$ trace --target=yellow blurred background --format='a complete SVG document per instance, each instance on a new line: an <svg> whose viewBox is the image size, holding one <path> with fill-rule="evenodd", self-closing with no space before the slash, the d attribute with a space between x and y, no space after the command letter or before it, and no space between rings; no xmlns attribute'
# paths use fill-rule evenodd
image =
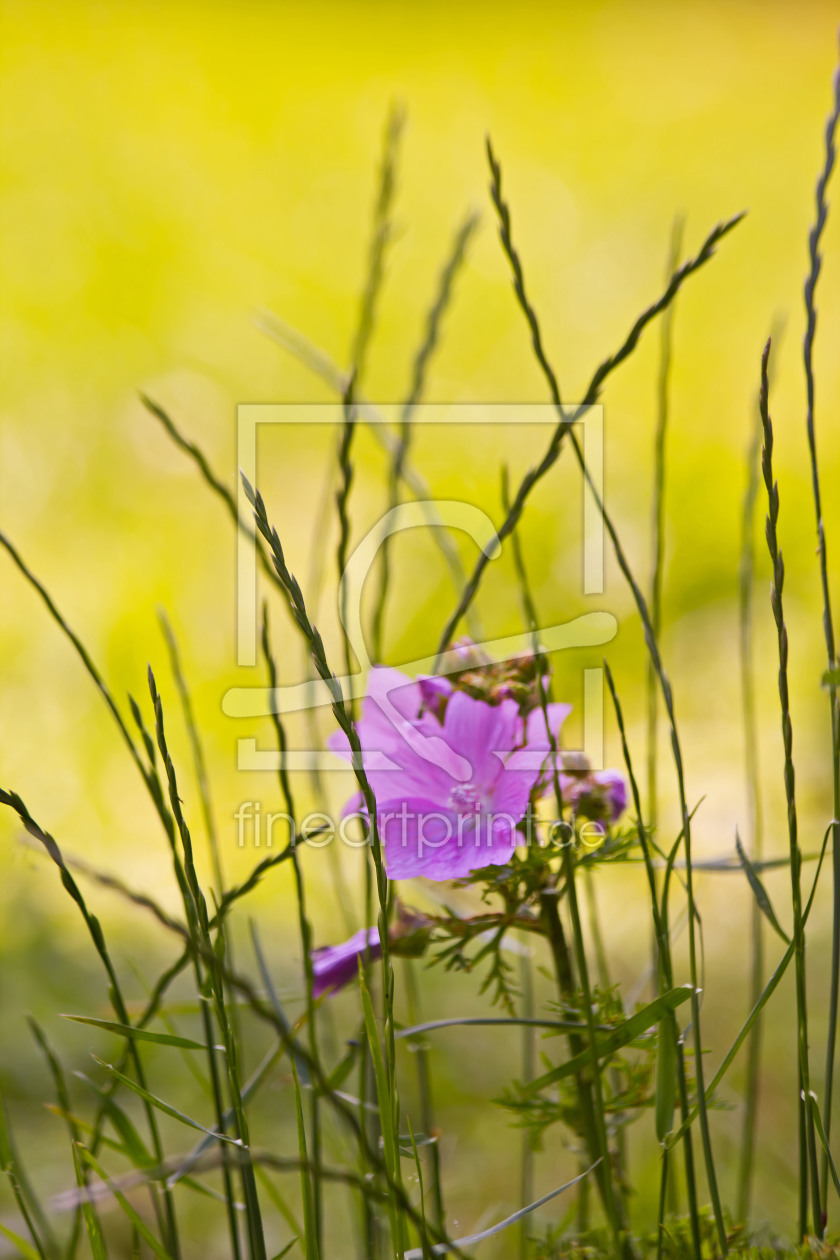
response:
<svg viewBox="0 0 840 1260"><path fill-rule="evenodd" d="M454 228L471 208L483 214L427 379L432 402L544 402L545 392L513 294L487 192L486 133L499 154L526 278L565 397L572 400L661 288L673 218L685 215L685 252L694 254L714 223L744 208L750 213L677 301L669 442L664 648L684 738L700 856L726 855L747 826L737 648L737 576L740 518L761 348L774 319L785 320L773 395L803 848L817 849L830 814L828 724L801 358L806 247L836 51L837 6L825 3L374 4L2 0L0 202L0 524L44 582L121 700L129 690L147 708L144 667L152 661L166 702L187 805L199 833L198 808L156 610L164 605L176 629L205 739L225 868L238 879L259 855L237 849L233 812L242 799L277 800L272 781L236 771L236 739L249 736L270 747L269 723L237 723L221 714L223 692L256 679L235 665L235 535L222 509L137 400L141 389L163 405L234 488L238 403L325 401L329 390L255 328L255 314L270 308L347 368L365 273L383 127L392 102L406 107L392 248L363 390L384 403L401 399ZM162 835L102 703L70 649L4 554L0 554L0 779L65 846L177 905ZM56 1126L39 1108L49 1082L30 1048L23 1013L33 1009L83 1066L90 1040L58 1024L58 1010L104 1008L105 993L78 920L45 862L22 845L14 819L1 815L0 1064L24 1150L39 1153L53 1190L68 1180ZM506 1116L486 1103L509 1080L515 1047L464 1036L434 1043L445 1114L444 1156L455 1217L467 1233L486 1209L516 1206L517 1163ZM646 659L630 600L610 559L604 597L579 593L579 478L564 455L523 520L539 608L546 622L605 607L620 619L609 655L643 766ZM649 581L651 486L659 330L654 326L605 391L607 501L641 580ZM738 874L699 880L707 956L705 1039L716 1065L746 1015L749 895ZM783 1228L794 1218L794 1052L787 985L767 1028L756 1215ZM826 228L816 361L818 434L835 613L840 542L840 214ZM298 577L307 574L327 448L302 429L261 437L259 480ZM396 663L431 653L454 596L435 547L423 539L399 543L385 658ZM475 496L500 521L499 463L521 472L538 453L493 438L417 443L415 461L436 494ZM786 851L773 636L759 506L756 648L768 853ZM646 961L649 937L642 883L632 874L607 872L598 887L615 977L631 989ZM290 878L285 871L268 879L250 903L293 1005L301 990ZM166 962L171 947L142 916L100 891L91 896L127 963ZM362 433L351 513L357 538L385 507L385 461ZM811 965L814 1046L825 1043L829 906L827 880L815 909ZM521 628L509 557L488 571L480 612L492 636ZM714 1116L726 1197L732 1203L743 1075L736 1064L724 1092L734 1110ZM333 891L320 853L306 855L318 943L340 935ZM470 978L431 973L426 1016L483 1008ZM303 677L302 651L278 603L272 615L283 681ZM560 692L580 709L582 668L601 661L594 648L558 662ZM550 1189L574 1163L556 1141L539 1164L539 1188ZM673 835L675 799L666 738L662 739L662 835ZM637 1201L641 1221L656 1195L656 1152L639 1142L650 1172ZM332 584L319 613L330 655L339 652ZM358 889L358 859L344 854L347 879ZM784 908L785 872L767 879ZM621 755L608 717L608 764ZM332 583L334 530L323 563Z"/></svg>

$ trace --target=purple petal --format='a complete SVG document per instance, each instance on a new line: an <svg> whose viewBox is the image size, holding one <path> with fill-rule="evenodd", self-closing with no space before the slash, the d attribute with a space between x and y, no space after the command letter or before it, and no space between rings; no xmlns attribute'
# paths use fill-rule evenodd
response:
<svg viewBox="0 0 840 1260"><path fill-rule="evenodd" d="M551 703L546 706L548 717L548 727L546 723L546 716L541 707L533 710L528 714L526 726L526 742L529 747L548 751L551 746L548 730L553 736L556 743L559 739L559 734L562 726L572 709L571 704Z"/></svg>
<svg viewBox="0 0 840 1260"><path fill-rule="evenodd" d="M464 877L474 870L490 865L504 865L509 861L520 838L508 818L498 819L484 811L458 812L422 798L415 798L395 804L392 810L383 809L379 816L380 833L384 846L386 870L391 879L405 879L421 877L440 882Z"/></svg>
<svg viewBox="0 0 840 1260"><path fill-rule="evenodd" d="M348 940L339 945L325 947L312 951L311 956L313 972L313 995L316 999L329 990L335 991L354 979L358 971L358 959L364 956L368 948L371 959L377 959L382 955L378 928L361 929Z"/></svg>

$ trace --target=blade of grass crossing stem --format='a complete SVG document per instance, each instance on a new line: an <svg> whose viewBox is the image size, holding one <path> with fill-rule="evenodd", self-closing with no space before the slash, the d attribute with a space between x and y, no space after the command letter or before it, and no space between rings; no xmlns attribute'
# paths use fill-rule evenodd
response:
<svg viewBox="0 0 840 1260"><path fill-rule="evenodd" d="M81 1146L79 1150L82 1161L86 1162L106 1185L137 1233L161 1260L171 1260L171 1254L156 1237L148 1227L131 1203L108 1176L100 1164L87 1148Z"/></svg>
<svg viewBox="0 0 840 1260"><path fill-rule="evenodd" d="M753 1007L746 1021L706 1089L706 1103L711 1104L715 1092L735 1058L741 1046L748 1036L778 986L794 955L795 947L794 942L790 942L787 950ZM698 1114L697 1107L684 1121L680 1129L670 1139L671 1146L689 1131L689 1127ZM807 903L803 912L803 925L807 923L817 890L819 875L819 867ZM820 863L825 853L828 838L833 828L833 821L825 832Z"/></svg>
<svg viewBox="0 0 840 1260"><path fill-rule="evenodd" d="M148 668L148 683L155 716L155 736L168 784L171 813L167 830L175 875L181 894L187 921L195 982L198 992L205 996L209 983L214 1001L214 1007L223 1037L225 1055L232 1055L233 1063L226 1061L228 1079L236 1076L235 1046L228 1022L223 993L219 1002L216 960L218 950L225 951L221 915L216 948L211 943L205 899L199 885L193 858L191 837L183 816L174 768L166 742L162 704L151 667ZM211 1008L209 1001L202 1001L200 1005L212 1096L215 1110L217 1131L223 1134L225 1126L225 1111L222 1087L222 1078L216 1056ZM234 1260L240 1259L239 1226L233 1206L235 1199L232 1164L228 1147L224 1142L221 1149L222 1172L227 1209L228 1227ZM242 1176L252 1260L264 1260L259 1251L259 1232L253 1223L259 1211L254 1206L256 1191L249 1192L246 1169L242 1167ZM208 977L205 981L201 963L201 945L204 949L205 964L208 957L214 961L207 967ZM182 843L183 859L178 851L175 839L176 829ZM152 768L157 791L163 796L156 769ZM234 1106L238 1136L243 1137L238 1125L239 1117ZM144 742L154 744L144 728ZM171 1190L171 1183L167 1181L167 1189Z"/></svg>
<svg viewBox="0 0 840 1260"><path fill-rule="evenodd" d="M691 985L676 987L659 997L605 1035L596 1039L594 1046L535 1079L527 1089L527 1094L533 1094L581 1070L587 1060L594 1058L599 1060L617 1052L642 1036L652 1027L660 1022L666 1015L691 998Z"/></svg>
<svg viewBox="0 0 840 1260"><path fill-rule="evenodd" d="M299 1154L301 1165L301 1189L304 1226L304 1248L306 1260L319 1260L319 1252L315 1216L314 1194L307 1150L306 1132L303 1114L300 1083L293 1057L291 1061L294 1086Z"/></svg>
<svg viewBox="0 0 840 1260"><path fill-rule="evenodd" d="M394 1123L394 1114L388 1070L386 1066L369 991L365 982L364 972L360 962L359 972L360 988L366 1033L371 1053L379 1107L386 1162L394 1179L400 1181L400 1156L398 1138ZM405 1249L401 1218L394 1203L389 1198L389 1213L391 1228L392 1244L396 1255L401 1257Z"/></svg>
<svg viewBox="0 0 840 1260"><path fill-rule="evenodd" d="M582 416L585 410L598 400L604 380L633 353L647 325L670 305L687 278L709 261L719 243L744 217L743 212L716 226L706 239L698 253L675 272L661 296L639 316L618 351L603 361L594 372L581 403L570 416L563 409L556 377L546 357L536 316L525 294L522 267L510 234L510 213L501 193L501 169L488 138L487 147L491 173L491 195L499 217L502 246L512 267L516 297L528 323L535 356L548 382L553 402L560 415L560 420L542 460L524 476L505 519L497 532L498 542L503 542L515 527L533 488L547 473L557 460L565 437L570 434L573 421ZM481 553L455 609L446 623L439 639L438 654L442 653L450 642L458 624L474 600L489 559L488 553Z"/></svg>
<svg viewBox="0 0 840 1260"><path fill-rule="evenodd" d="M8 1124L4 1100L0 1089L0 1170L8 1179L15 1201L29 1231L40 1260L48 1260L48 1255L56 1254L55 1242L49 1238L44 1214L32 1190L17 1158ZM46 1239L40 1238L42 1226Z"/></svg>
<svg viewBox="0 0 840 1260"><path fill-rule="evenodd" d="M406 1115L406 1120L418 1182L420 1211L423 1223L423 1230L421 1236L421 1250L424 1257L431 1256L432 1253L427 1243L427 1232L425 1208L425 1195L422 1168L410 1118Z"/></svg>
<svg viewBox="0 0 840 1260"><path fill-rule="evenodd" d="M414 1031L419 1037L414 1047L417 1070L417 1081L423 1129L428 1136L436 1135L436 1126L433 1083L428 1050L422 1035L427 1026L417 1024L421 1011L421 1000L420 987L417 982L416 961L407 957L404 961L405 990L409 1017L412 1027L395 1032L395 1038L409 1036ZM428 1149L431 1168L432 1183L430 1189L433 1203L434 1223L440 1230L444 1228L445 1214L439 1140L435 1137Z"/></svg>
<svg viewBox="0 0 840 1260"><path fill-rule="evenodd" d="M15 811L29 834L41 843L59 870L62 886L78 907L107 975L109 997L118 1021L127 1026L130 1022L119 979L113 964L101 926L97 917L90 912L80 889L69 869L54 837L36 822L19 796L0 790L0 803L7 805ZM177 1259L179 1254L177 1226L171 1193L164 1190L164 1207L168 1242ZM162 1160L163 1154L157 1123L152 1108L147 1105L145 1112L156 1160ZM131 1040L128 1045L136 1076L142 1088L145 1083L145 1075L137 1041ZM162 1211L156 1195L156 1212Z"/></svg>
<svg viewBox="0 0 840 1260"><path fill-rule="evenodd" d="M369 822L371 847L379 906L378 927L381 950L385 1019L385 1039L394 1127L397 1131L398 1103L396 1084L393 1014L393 989L394 981L388 929L389 889L378 828L376 801L365 771L361 746L357 730L339 682L330 668L321 635L311 622L299 584L288 569L283 548L276 530L270 525L262 496L243 476L244 491L254 510L255 523L260 534L268 544L277 575L289 601L295 621L311 649L312 659L318 673L331 694L331 709L339 727L347 737L350 748L353 772L363 797ZM365 1134L361 1130L361 1140L367 1144Z"/></svg>
<svg viewBox="0 0 840 1260"><path fill-rule="evenodd" d="M840 1180L829 1145L826 1133L819 1110L817 1097L813 1090L809 1096L809 1101L817 1134L826 1158L831 1178L838 1196L840 1198Z"/></svg>
<svg viewBox="0 0 840 1260"><path fill-rule="evenodd" d="M302 866L298 855L295 816L295 806L288 771L284 763L287 744L285 729L275 705L271 715L280 758L278 777L284 804L294 832L290 837L292 848L291 860L295 884L299 931L303 960L308 1038L311 1057L316 1064L320 1062L320 1055L314 996L314 975L312 957L313 942L311 928L307 914L306 888ZM270 689L274 692L277 686L278 676L275 658L271 648L268 606L263 604L261 647L267 670ZM316 1168L321 1165L321 1135L319 1098L316 1091L312 1089L309 1100L312 1161ZM314 1205L316 1234L319 1250L322 1246L322 1186L316 1173L314 1181ZM262 956L255 928L252 928L252 938L264 979L268 979L268 969ZM275 1009L279 1011L279 1004L269 982L269 989ZM341 863L336 846L335 863Z"/></svg>
<svg viewBox="0 0 840 1260"><path fill-rule="evenodd" d="M576 1177L538 1200L519 1210L495 1225L478 1233L452 1241L459 1247L474 1246L490 1237L494 1237L567 1190L582 1182L594 1169L597 1165L592 1165ZM406 1253L405 1260L422 1260L424 1254L422 1249L413 1249ZM448 1252L446 1245L438 1244L432 1248L432 1255L444 1255Z"/></svg>
<svg viewBox="0 0 840 1260"><path fill-rule="evenodd" d="M530 1134L523 1129L520 1158L520 1202L524 1206L533 1200L534 1149ZM520 978L524 1019L534 1018L534 990L531 959L524 951L520 959ZM525 1024L522 1029L521 1058L521 1078L526 1087L533 1078L535 1070L535 1034L532 1026ZM527 1260L530 1248L527 1222L523 1219L520 1229L519 1246L519 1260Z"/></svg>
<svg viewBox="0 0 840 1260"><path fill-rule="evenodd" d="M105 1244L97 1212L88 1191L79 1152L80 1148L74 1144L72 1148L74 1165L77 1181L82 1197L82 1213L89 1242L91 1249L93 1260L108 1260L108 1254Z"/></svg>
<svg viewBox="0 0 840 1260"><path fill-rule="evenodd" d="M191 835L183 813L174 765L167 746L162 702L150 667L148 671L149 690L154 708L157 744L165 771L171 809L182 845L184 871L188 892L185 902L185 909L196 948L196 975L199 991L203 991L197 951L201 946L214 1011L224 1046L227 1083L235 1116L236 1131L241 1144L240 1169L246 1213L251 1260L267 1260L258 1193L250 1153L249 1128L242 1099L237 1047L228 1015L223 967L224 953L224 936L220 934L214 944L211 936L206 902L195 866ZM213 1050L207 1050L212 1080L218 1127L222 1128L224 1109ZM208 1047L212 1044L209 1010L204 1002L202 1008ZM237 1225L232 1207L229 1216L232 1244L238 1248Z"/></svg>
<svg viewBox="0 0 840 1260"><path fill-rule="evenodd" d="M643 822L641 797L631 758L622 709L609 665L605 659L604 669L616 716L628 778L630 784L650 894L652 919L658 946L658 985L661 993L673 986L673 971L667 918L669 878L682 832L669 855L662 891L662 907L658 902L656 878L651 852L652 842ZM675 1018L671 1015L660 1021L655 1100L655 1120L658 1139L663 1143L672 1123L675 1104L672 1097L675 1078L668 1073L673 1059L679 1086L680 1108L683 1121L688 1118L688 1096L683 1042L679 1036ZM684 1135L684 1157L690 1221L695 1252L699 1253L701 1244L692 1137L687 1124ZM669 1177L670 1151L663 1145L658 1218L657 1254L661 1255L666 1197L669 1186L673 1189L675 1182L673 1174ZM670 1051L664 1044L670 1041Z"/></svg>
<svg viewBox="0 0 840 1260"><path fill-rule="evenodd" d="M285 1199L276 1186L271 1180L263 1167L259 1163L255 1167L256 1175L267 1195L297 1238L303 1237L303 1230Z"/></svg>
<svg viewBox="0 0 840 1260"><path fill-rule="evenodd" d="M534 353L546 379L560 421L543 461L526 475L497 536L502 541L515 527L531 489L557 459L563 439L567 434L576 459L608 533L620 570L631 589L643 626L646 644L655 668L668 719L683 824L686 861L686 889L689 913L689 963L692 993L692 1024L698 1092L701 1100L700 1125L705 1165L719 1247L725 1256L728 1252L728 1241L716 1173L703 1082L703 1050L700 1014L696 926L697 911L694 899L691 857L691 836L682 755L671 686L664 670L645 597L631 570L614 525L586 463L573 426L574 416L569 416L563 407L557 380L544 351L537 317L526 296L521 264L510 235L510 213L501 193L501 169L488 142L488 153L491 170L491 194L499 216L501 243L513 270L515 295L529 326ZM633 352L646 325L670 304L686 278L711 258L715 247L743 216L739 215L715 228L697 254L678 269L660 299L640 315L620 350L603 362L595 372L577 414L596 400L606 377ZM480 558L459 604L440 638L445 647L457 622L475 594L484 568Z"/></svg>
<svg viewBox="0 0 840 1260"><path fill-rule="evenodd" d="M825 161L816 186L815 206L816 218L808 237L809 269L804 288L806 331L803 343L803 356L807 395L806 421L816 521L820 578L823 604L823 624L829 672L836 670L838 664L835 644L815 429L815 384L813 360L817 316L815 294L821 267L820 244L828 213L826 191L835 163L835 135L840 115L840 67L837 68L833 82L834 102L825 127ZM840 823L835 823L833 846L833 904L832 951L825 1075L825 1115L826 1133L830 1138L840 995ZM840 694L836 683L829 682L829 689L833 792L833 817L840 820ZM827 1198L828 1158L824 1152L822 1174L822 1206L824 1212Z"/></svg>
<svg viewBox="0 0 840 1260"><path fill-rule="evenodd" d="M226 1142L241 1148L243 1144L240 1138L235 1138L218 1132L203 1125L189 1116L143 1088L120 1072L117 1068L93 1054L93 1059L105 1070L119 1080L121 1084L146 1101L157 1110L166 1115L193 1129L212 1136L219 1141Z"/></svg>
<svg viewBox="0 0 840 1260"><path fill-rule="evenodd" d="M283 1257L289 1254L293 1246L298 1242L298 1238L296 1237L283 1247L281 1251L275 1254L272 1260L283 1260Z"/></svg>
<svg viewBox="0 0 840 1260"><path fill-rule="evenodd" d="M75 1076L89 1087L100 1101L104 1113L121 1141L127 1157L135 1168L141 1169L154 1167L155 1163L139 1134L133 1122L109 1091L101 1087L84 1073L77 1071Z"/></svg>
<svg viewBox="0 0 840 1260"><path fill-rule="evenodd" d="M71 1103L64 1070L43 1030L31 1015L26 1018L30 1029L44 1056L53 1080L57 1102L55 1111L66 1123L71 1143L81 1142L81 1130L79 1124L71 1111ZM72 1227L64 1251L65 1260L72 1260L76 1251L82 1226L81 1206L75 1210ZM154 1205L154 1193L152 1193L152 1202ZM98 1130L94 1128L93 1132L98 1134Z"/></svg>
<svg viewBox="0 0 840 1260"><path fill-rule="evenodd" d="M621 1256L632 1255L632 1247L625 1233L623 1199L614 1186L605 1117L602 1082L595 1051L596 1033L592 1000L575 883L575 863L568 846L563 847L562 868L573 927L575 959L586 1018L589 1048L582 1051L583 1038L570 1034L569 1041L573 1056L580 1063L584 1058L593 1068L587 1081L583 1072L576 1073L578 1096L589 1154L599 1167L598 1183L616 1254ZM557 906L556 887L542 897L543 914L554 957L561 1002L567 1002L575 989L573 964L569 955ZM534 656L539 652L537 614L516 529L511 534L514 564L519 582L524 618L531 632ZM557 816L562 817L563 803L557 767L558 747L549 722L546 691L540 674L539 698L549 742ZM501 491L504 508L509 512L508 469L502 468ZM580 1197L580 1215L585 1213L587 1183L582 1182Z"/></svg>
<svg viewBox="0 0 840 1260"><path fill-rule="evenodd" d="M788 635L785 623L782 597L784 565L777 538L779 507L778 485L773 478L773 430L769 410L768 363L771 343L768 339L761 358L760 410L764 437L762 456L762 471L768 498L768 511L765 534L773 571L771 606L776 627L779 662L778 678L784 759L784 776L790 857L794 955L796 975L797 1033L800 1096L798 1100L800 1121L800 1234L803 1239L807 1231L808 1188L810 1192L813 1233L822 1238L823 1228L815 1133L812 1111L805 1101L810 1092L805 942L801 902L801 855L799 847L793 757L793 740L788 687Z"/></svg>

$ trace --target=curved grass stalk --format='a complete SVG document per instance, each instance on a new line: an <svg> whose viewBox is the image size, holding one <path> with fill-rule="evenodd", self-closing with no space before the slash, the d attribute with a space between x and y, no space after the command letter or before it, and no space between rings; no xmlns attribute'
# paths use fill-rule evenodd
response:
<svg viewBox="0 0 840 1260"><path fill-rule="evenodd" d="M264 313L257 322L257 326L278 345L307 367L341 397L347 392L348 376L327 354L273 313ZM461 592L467 579L459 554L436 508L430 488L422 476L404 458L401 471L403 486L419 504L431 529L430 535L446 563L455 590ZM374 438L393 462L399 446L399 436L390 430L382 413L356 388L355 399L360 422L365 424ZM469 632L477 641L483 637L479 621L472 608L465 613Z"/></svg>
<svg viewBox="0 0 840 1260"><path fill-rule="evenodd" d="M759 487L760 453L763 431L759 407L756 399L754 426L747 457L748 474L743 503L739 568L739 661L744 734L749 837L754 870L762 869L764 831L758 755L758 731L755 704L753 650L753 590L755 573L754 518ZM750 1205L758 1115L759 1079L761 1048L761 1021L759 1016L750 1037L746 1075L746 1092L738 1183L738 1218L747 1220ZM761 909L755 900L752 907L750 1005L755 1006L763 988L764 956ZM782 325L777 321L773 338L777 342Z"/></svg>
<svg viewBox="0 0 840 1260"><path fill-rule="evenodd" d="M0 803L10 808L16 813L27 832L43 846L59 870L62 884L68 894L78 907L106 973L109 983L109 997L119 1024L131 1024L120 983L99 920L88 908L81 890L73 877L53 836L38 825L19 796L0 789ZM174 1255L179 1255L177 1226L172 1198L168 1191L164 1191L164 1211L155 1195L155 1203L159 1227ZM152 1108L147 1103L144 1109L156 1160L162 1159L162 1147L158 1125ZM145 1074L138 1044L132 1039L129 1043L128 1050L138 1082L145 1088Z"/></svg>
<svg viewBox="0 0 840 1260"><path fill-rule="evenodd" d="M269 524L262 496L242 477L246 495L253 508L257 528L268 545L278 577L287 597L295 621L309 646L315 668L332 697L331 708L336 721L348 740L351 750L353 771L363 796L369 822L371 845L379 907L378 925L382 959L383 983L385 995L385 1066L388 1077L394 1131L398 1132L396 1118L399 1114L396 1081L393 1012L393 970L391 961L388 930L389 890L376 818L376 801L365 772L361 746L355 724L339 683L329 665L320 633L311 623L300 586L288 569L278 534ZM392 1171L395 1184L401 1184L401 1170L398 1159Z"/></svg>
<svg viewBox="0 0 840 1260"><path fill-rule="evenodd" d="M653 557L650 604L652 625L658 640L661 633L665 532L666 440L669 418L670 403L669 392L672 358L672 331L676 305L673 301L663 314L660 329L660 356L657 395L657 423L654 448L654 485L652 527ZM649 824L652 831L656 830L657 812L657 718L658 699L657 682L653 665L649 661L647 688L648 723L647 738L647 796ZM666 271L666 282L676 272L681 254L684 223L682 217L676 217L673 224Z"/></svg>
<svg viewBox="0 0 840 1260"><path fill-rule="evenodd" d="M777 523L779 512L778 484L774 482L772 461L773 433L768 404L768 362L771 343L768 339L761 361L760 411L764 436L762 471L768 497L768 511L765 533L773 570L771 602L777 633L779 661L779 693L781 706L784 755L784 775L789 839L793 918L793 942L796 973L800 1135L800 1238L807 1233L807 1195L810 1188L813 1233L822 1238L823 1227L813 1114L806 1101L810 1093L804 929L801 902L800 854L799 850L787 667L788 659L788 637L784 616L782 597L784 566L777 539Z"/></svg>
<svg viewBox="0 0 840 1260"><path fill-rule="evenodd" d="M699 252L676 271L660 297L639 316L619 349L601 363L595 371L580 403L569 416L564 410L556 376L546 356L536 315L525 293L522 266L512 240L510 225L510 212L501 192L501 169L488 138L487 149L491 172L491 196L499 217L502 246L512 269L517 300L529 326L534 354L547 381L552 399L560 419L545 454L539 464L524 476L496 536L500 544L511 534L523 512L527 500L535 485L546 475L559 456L564 438L572 431L571 425L598 399L603 383L614 370L632 354L648 324L669 307L687 278L709 261L719 243L744 217L743 212L716 226L705 240ZM458 624L475 599L489 556L483 552L478 558L456 607L444 627L439 640L438 655L447 647Z"/></svg>
<svg viewBox="0 0 840 1260"><path fill-rule="evenodd" d="M305 883L296 848L296 825L293 821L295 832L291 837L291 860L295 883L299 933L302 947L309 1046L313 1061L320 1064L320 1056L315 1013L312 955L313 945L311 927L307 916ZM287 747L286 733L279 713L272 707L272 719L280 755L278 776L286 812L290 819L296 819L294 800L284 759ZM275 691L278 679L276 663L271 647L267 604L264 604L261 643L270 689ZM313 1163L317 1166L321 1163L321 1142L318 1094L313 1090L310 1095L310 1131ZM312 1180L312 1205L316 1250L322 1250L322 1189L317 1174ZM296 1096L300 1093L297 1089L297 1071L295 1068Z"/></svg>
<svg viewBox="0 0 840 1260"><path fill-rule="evenodd" d="M829 673L836 671L838 662L834 634L828 575L828 566L815 429L815 386L813 358L817 318L815 292L821 268L820 244L828 213L826 190L835 162L835 135L840 117L840 66L833 77L834 104L825 126L825 162L816 187L816 218L809 236L809 270L804 289L806 331L803 343L803 357L807 395L806 421L816 521L820 578L823 606L823 624ZM833 908L831 972L829 998L829 1017L825 1069L825 1139L830 1140L838 1022L840 1011L840 824L835 824L833 843ZM828 682L832 755L833 811L835 819L840 819L840 694L836 683ZM828 1158L825 1152L822 1157L822 1211L826 1211L828 1191Z"/></svg>
<svg viewBox="0 0 840 1260"><path fill-rule="evenodd" d="M154 709L157 744L165 772L171 809L183 851L183 880L180 874L180 863L173 847L179 884L184 884L184 904L191 941L196 947L200 941L203 946L203 957L214 1011L225 1049L226 1078L235 1117L235 1131L243 1149L239 1163L245 1204L250 1254L253 1260L267 1260L259 1198L252 1164L248 1155L249 1128L242 1101L239 1074L239 1055L228 1012L223 974L218 963L218 953L210 935L209 916L195 866L191 835L183 813L175 770L166 741L162 704L151 668L148 672L149 689ZM211 1019L208 1003L202 1002L201 1006L211 1083L218 1127L223 1128L224 1107L220 1076L213 1046ZM227 1165L225 1176L232 1245L235 1255L238 1251L238 1224L235 1219L231 1166ZM206 991L197 948L194 955L195 978L199 992ZM223 1172L228 1161L223 1154Z"/></svg>
<svg viewBox="0 0 840 1260"><path fill-rule="evenodd" d="M667 914L667 884L663 891L662 909L659 904L655 871L648 832L643 821L641 798L631 759L622 710L609 665L604 661L605 674L612 699L621 740L623 755L633 798L651 901L651 910L656 942L660 994L673 988L673 968ZM688 1097L683 1037L679 1033L675 1018L671 1014L660 1025L660 1037L668 1039L673 1052L673 1062L679 1086L680 1104L684 1130L684 1156L690 1220L695 1251L699 1253L701 1243L693 1147L688 1114ZM672 1121L674 1102L662 1103L665 1088L663 1055L658 1065L657 1078L657 1100L660 1106L658 1136L663 1145L663 1160L659 1199L658 1244L661 1248L669 1170L670 1153L666 1140Z"/></svg>
<svg viewBox="0 0 840 1260"><path fill-rule="evenodd" d="M450 255L440 275L435 300L427 315L425 334L413 364L411 385L401 412L398 441L390 464L388 482L388 513L397 507L412 435L412 411L420 402L424 394L428 365L439 340L441 323L451 301L455 281L465 259L469 242L480 220L476 214L469 214L457 231ZM380 552L379 586L374 605L371 634L373 659L381 662L384 623L390 577L390 555L391 535L384 536Z"/></svg>
<svg viewBox="0 0 840 1260"><path fill-rule="evenodd" d="M703 1080L696 923L691 856L691 822L687 801L683 762L671 686L665 672L646 601L630 567L614 525L587 466L581 448L562 403L557 380L544 352L536 314L526 295L521 264L512 242L509 211L501 193L501 168L488 142L492 196L499 215L501 241L513 271L515 292L530 329L535 355L547 380L554 405L561 418L543 461L526 475L498 534L500 541L515 527L532 487L556 461L564 437L568 435L576 461L596 503L620 569L631 590L642 623L646 644L661 690L671 734L671 744L679 794L686 865L686 887L689 909L689 965L692 994L692 1024L700 1114L700 1126L706 1172L715 1220L718 1243L725 1256L729 1249L713 1156ZM596 370L579 411L594 402L606 376L633 351L647 323L673 300L684 279L711 257L717 243L744 216L739 215L714 229L696 257L681 265L660 299L640 316L620 350L601 364ZM480 556L471 580L440 641L448 644L453 626L477 590L483 568Z"/></svg>
<svg viewBox="0 0 840 1260"><path fill-rule="evenodd" d="M569 845L562 849L562 870L574 937L574 963L569 953L559 914L557 886L547 888L541 895L541 910L553 959L561 1002L576 997L575 970L586 1015L586 1039L576 1033L568 1034L572 1059L560 1069L530 1082L530 1092L557 1078L555 1073L574 1074L588 1153L593 1162L604 1211L611 1233L616 1256L631 1260L634 1254L626 1224L621 1193L616 1190L607 1130L593 1003L576 886L575 860ZM519 583L524 616L532 637L534 656L539 652L536 609L518 536L515 529L511 535L514 564ZM540 701L548 735L554 793L558 819L564 814L558 767L558 748L548 717L546 690L540 677ZM502 469L502 499L505 510L509 511L508 470ZM582 1188L580 1204L584 1211L585 1195Z"/></svg>

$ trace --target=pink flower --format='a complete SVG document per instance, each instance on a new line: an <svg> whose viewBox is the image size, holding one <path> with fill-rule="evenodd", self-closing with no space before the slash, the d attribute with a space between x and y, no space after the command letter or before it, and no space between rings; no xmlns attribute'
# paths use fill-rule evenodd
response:
<svg viewBox="0 0 840 1260"><path fill-rule="evenodd" d="M532 793L538 790L550 740L542 710L533 710L523 718L516 700L506 699L494 705L456 689L430 686L434 679L416 683L392 668L372 669L358 729L365 771L377 801L377 825L384 847L386 870L390 878L403 879L421 876L438 881L461 878L488 865L506 865L522 837L516 829L525 816ZM555 739L570 706L548 705L548 719ZM335 732L328 742L333 751L350 761L350 746L342 732ZM361 799L357 795L346 812L362 809Z"/></svg>

